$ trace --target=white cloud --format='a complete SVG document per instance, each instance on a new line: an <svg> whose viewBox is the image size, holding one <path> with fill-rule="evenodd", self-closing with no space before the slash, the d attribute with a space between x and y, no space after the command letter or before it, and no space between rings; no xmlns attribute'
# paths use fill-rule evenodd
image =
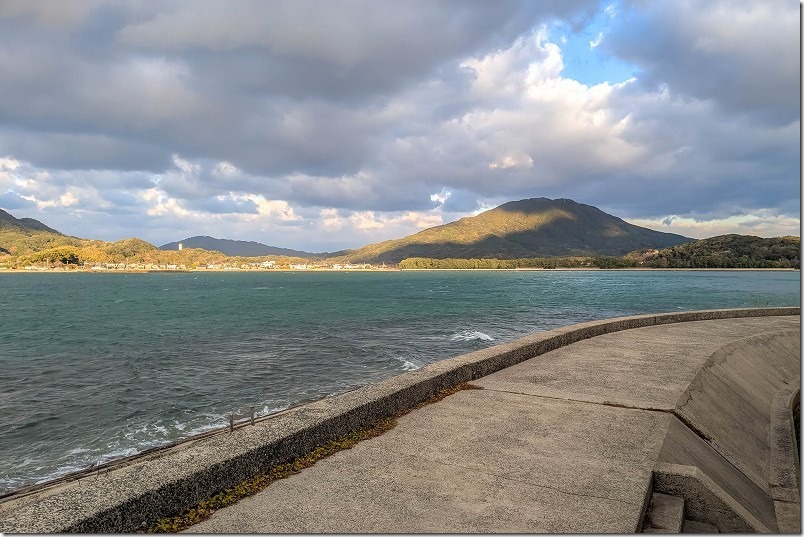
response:
<svg viewBox="0 0 804 537"><path fill-rule="evenodd" d="M528 169L533 167L533 160L529 155L523 154L509 154L497 160L492 161L489 165L489 168L494 169L504 169L515 168Z"/></svg>
<svg viewBox="0 0 804 537"><path fill-rule="evenodd" d="M430 200L437 203L439 207L444 204L451 196L453 193L445 188L441 188L443 189L439 192L435 193L430 196Z"/></svg>
<svg viewBox="0 0 804 537"><path fill-rule="evenodd" d="M328 209L322 209L320 212L320 217L323 227L329 230L339 230L343 227L344 223L343 219L339 215L337 209L332 208Z"/></svg>
<svg viewBox="0 0 804 537"><path fill-rule="evenodd" d="M20 167L20 161L9 157L0 158L0 170L5 171L13 171Z"/></svg>
<svg viewBox="0 0 804 537"><path fill-rule="evenodd" d="M413 211L408 211L400 215L394 214L382 215L378 215L373 211L360 211L352 214L349 218L352 225L359 230L381 230L390 231L398 233L400 230L407 229L413 232L426 228L442 224L443 222L442 217L437 214ZM399 235L392 235L393 238L399 238Z"/></svg>
<svg viewBox="0 0 804 537"><path fill-rule="evenodd" d="M351 223L356 229L363 230L380 229L384 227L383 222L377 220L374 211L362 211L353 213L349 218Z"/></svg>
<svg viewBox="0 0 804 537"><path fill-rule="evenodd" d="M237 167L231 163L226 161L220 161L213 170L213 174L224 177L231 177L236 175L240 173Z"/></svg>
<svg viewBox="0 0 804 537"><path fill-rule="evenodd" d="M649 219L627 219L630 223L658 231L675 233L697 239L733 233L752 235L763 237L800 236L800 219L777 214L774 210L766 209L754 211L750 214L731 216L723 218L696 219L689 217L680 217L676 215Z"/></svg>
<svg viewBox="0 0 804 537"><path fill-rule="evenodd" d="M295 214L293 207L287 201L281 200L271 200L267 199L262 195L256 195L250 194L242 197L253 202L257 205L257 208L260 216L267 216L283 222L293 222L301 220L301 217Z"/></svg>

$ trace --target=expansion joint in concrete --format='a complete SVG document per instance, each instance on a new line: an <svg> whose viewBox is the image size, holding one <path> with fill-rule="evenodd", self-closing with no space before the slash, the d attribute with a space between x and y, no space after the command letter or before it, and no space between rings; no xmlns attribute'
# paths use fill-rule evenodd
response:
<svg viewBox="0 0 804 537"><path fill-rule="evenodd" d="M715 449L711 438L693 424L682 414L676 409L659 408L646 406L630 405L605 401L603 402L572 398L565 398L497 389L484 387L484 391L490 391L514 395L564 401L591 404L616 408L620 408L653 412L659 412L670 415L676 418L688 429L708 445ZM733 467L743 475L747 479L754 481L739 467L731 463Z"/></svg>
<svg viewBox="0 0 804 537"><path fill-rule="evenodd" d="M472 466L461 465L427 457L428 462L454 468L457 468L475 473L480 473L498 479L553 491L569 496L583 497L592 498L621 503L627 505L641 505L641 504L611 497L568 491L557 487L553 487L524 480L482 469ZM394 450L385 450L389 452Z"/></svg>
<svg viewBox="0 0 804 537"><path fill-rule="evenodd" d="M618 408L638 410L672 413L672 409L645 406L629 405L605 401L596 401L567 397L563 397L549 396L541 394L537 394L483 387L483 391L502 393L554 400L573 402Z"/></svg>

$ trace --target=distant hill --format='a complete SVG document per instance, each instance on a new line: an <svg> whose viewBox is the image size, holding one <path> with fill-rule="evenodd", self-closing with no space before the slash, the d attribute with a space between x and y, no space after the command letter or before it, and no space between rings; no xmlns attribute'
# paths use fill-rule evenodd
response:
<svg viewBox="0 0 804 537"><path fill-rule="evenodd" d="M50 248L61 246L82 244L82 239L65 235L35 219L27 218L17 218L5 211L0 209L0 255L23 255Z"/></svg>
<svg viewBox="0 0 804 537"><path fill-rule="evenodd" d="M354 262L378 262L397 263L403 259L414 257L442 259L449 258L491 258L504 259L571 256L619 256L638 249L651 248L659 249L692 241L693 239L674 234L659 232L631 224L591 206L564 199L535 198L509 202L473 217L467 217L451 223L427 229L404 238L372 244L348 253L342 257Z"/></svg>
<svg viewBox="0 0 804 537"><path fill-rule="evenodd" d="M635 258L644 266L664 268L800 268L801 239L794 236L767 238L748 235L729 234L698 240L685 244L658 250L642 250L630 253L628 257Z"/></svg>
<svg viewBox="0 0 804 537"><path fill-rule="evenodd" d="M180 242L184 248L199 248L213 251L217 251L229 256L255 257L272 255L305 258L320 257L318 254L266 245L258 242L224 239L219 239L207 236L194 236L181 241L173 242L160 246L160 250L177 250Z"/></svg>
<svg viewBox="0 0 804 537"><path fill-rule="evenodd" d="M49 227L37 220L29 218L17 218L0 208L0 231L7 231L11 230L15 231L30 232L41 231L61 235L63 235L56 230Z"/></svg>

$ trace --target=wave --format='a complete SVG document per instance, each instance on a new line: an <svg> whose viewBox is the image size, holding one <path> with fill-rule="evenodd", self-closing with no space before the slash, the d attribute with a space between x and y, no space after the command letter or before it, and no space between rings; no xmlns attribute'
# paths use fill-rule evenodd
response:
<svg viewBox="0 0 804 537"><path fill-rule="evenodd" d="M452 335L450 339L453 341L468 341L475 340L490 341L494 341L494 338L480 331L475 331L465 330Z"/></svg>
<svg viewBox="0 0 804 537"><path fill-rule="evenodd" d="M401 366L404 371L411 371L419 369L421 366L421 364L418 364L413 361L404 358L400 356L394 356L393 358L399 362L400 362Z"/></svg>

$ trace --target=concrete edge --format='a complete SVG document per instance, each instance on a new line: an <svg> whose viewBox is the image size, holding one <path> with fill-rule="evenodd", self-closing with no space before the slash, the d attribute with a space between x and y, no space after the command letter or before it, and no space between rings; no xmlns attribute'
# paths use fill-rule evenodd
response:
<svg viewBox="0 0 804 537"><path fill-rule="evenodd" d="M792 380L778 391L773 400L771 411L771 422L769 432L769 458L768 463L770 492L773 500L800 503L801 496L800 492L799 457L798 448L796 444L793 417L793 408L800 396L800 387L801 381L800 377Z"/></svg>
<svg viewBox="0 0 804 537"><path fill-rule="evenodd" d="M801 535L802 531L801 524L801 504L797 503L778 501L774 501L774 506L779 532L785 534Z"/></svg>
<svg viewBox="0 0 804 537"><path fill-rule="evenodd" d="M688 519L714 524L722 533L772 533L773 531L762 523L719 486L707 475L697 467L691 466L657 462L653 470L654 492L684 497L686 513Z"/></svg>
<svg viewBox="0 0 804 537"><path fill-rule="evenodd" d="M133 460L127 465L95 478L84 487L73 483L55 485L55 489L43 486L41 495L36 492L20 499L19 508L4 509L0 532L54 532L75 531L87 533L132 532L148 526L161 517L179 512L220 491L233 486L276 465L293 459L334 438L365 427L424 401L440 390L473 380L550 351L592 337L624 330L683 322L752 317L800 315L800 307L780 307L698 311L632 316L587 322L538 333L510 342L437 362L408 373L334 397L323 399L291 410L273 419L262 421L253 427L244 427L229 434L219 434L200 439L188 439L186 447L144 460ZM13 494L1 503L16 502Z"/></svg>
<svg viewBox="0 0 804 537"><path fill-rule="evenodd" d="M775 407L771 409L771 421L768 432L768 475L760 475L750 467L738 456L718 439L707 423L695 419L695 416L686 411L686 405L692 401L691 393L706 372L729 361L735 351L744 345L761 341L773 340L781 336L800 335L795 331L786 330L769 333L759 334L732 341L713 352L698 370L676 402L673 414L741 472L770 496L773 485L772 463L771 454L773 449L774 427L773 423ZM779 404L778 429L776 439L780 441L779 447L784 457L789 456L792 449L789 438L795 444L792 416L793 400L788 401L783 395L784 401L776 401L782 392L778 391L774 395L774 405ZM790 481L785 473L780 477L786 484L778 486L782 489L790 486ZM794 461L793 466L786 465L780 468L782 473L793 467L793 475L797 475ZM786 386L790 381L800 385L800 377L784 381ZM787 421L784 420L784 415L788 417ZM783 406L789 402L789 407ZM782 464L781 459L777 464ZM795 452L796 461L798 456Z"/></svg>
<svg viewBox="0 0 804 537"><path fill-rule="evenodd" d="M637 523L637 524L631 533L644 533L645 520L649 509L652 503L654 494L654 480L651 476L645 489L645 494Z"/></svg>

